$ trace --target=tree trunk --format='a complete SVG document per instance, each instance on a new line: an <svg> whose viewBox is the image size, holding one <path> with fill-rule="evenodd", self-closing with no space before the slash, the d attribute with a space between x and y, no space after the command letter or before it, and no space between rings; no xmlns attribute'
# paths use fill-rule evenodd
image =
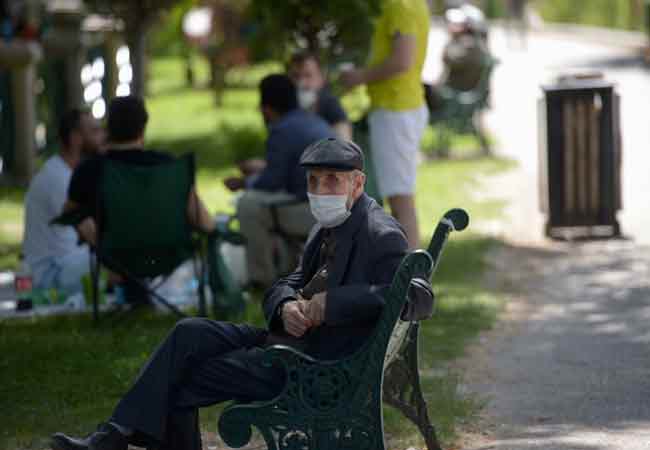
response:
<svg viewBox="0 0 650 450"><path fill-rule="evenodd" d="M314 54L319 55L320 51L320 43L318 37L318 31L312 28L305 33L305 38L307 42L307 50Z"/></svg>
<svg viewBox="0 0 650 450"><path fill-rule="evenodd" d="M150 26L143 21L127 31L127 42L130 52L130 56L133 73L133 78L131 84L131 93L142 97L146 96L147 65L148 61L147 54L147 38Z"/></svg>
<svg viewBox="0 0 650 450"><path fill-rule="evenodd" d="M628 27L631 29L643 29L643 25L644 13L642 5L640 0L630 0L629 14Z"/></svg>

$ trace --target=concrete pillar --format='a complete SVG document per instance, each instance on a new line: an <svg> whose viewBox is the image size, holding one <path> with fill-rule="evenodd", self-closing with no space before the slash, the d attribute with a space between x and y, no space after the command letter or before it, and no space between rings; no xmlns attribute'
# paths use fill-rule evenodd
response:
<svg viewBox="0 0 650 450"><path fill-rule="evenodd" d="M123 39L117 31L112 30L106 33L106 38L105 42L106 54L105 68L108 79L107 87L107 91L104 96L108 105L114 97L119 83L119 69L116 62L116 54L118 49L123 43Z"/></svg>
<svg viewBox="0 0 650 450"><path fill-rule="evenodd" d="M0 41L0 67L11 69L12 81L11 90L14 110L15 138L14 159L10 174L13 180L21 185L29 182L35 167L36 146L35 141L36 111L34 85L35 87L36 65L42 55L41 47L37 43L15 40L10 43L4 43Z"/></svg>
<svg viewBox="0 0 650 450"><path fill-rule="evenodd" d="M48 57L61 58L64 62L64 79L66 95L64 109L66 110L83 105L83 89L80 78L81 69L85 63L86 39L80 27L84 17L83 11L60 10L51 12L52 25L48 30L43 39L45 53Z"/></svg>

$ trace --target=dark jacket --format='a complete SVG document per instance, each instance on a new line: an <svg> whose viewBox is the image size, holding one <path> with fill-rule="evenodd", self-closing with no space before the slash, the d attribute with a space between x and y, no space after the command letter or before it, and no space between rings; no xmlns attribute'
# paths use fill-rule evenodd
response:
<svg viewBox="0 0 650 450"><path fill-rule="evenodd" d="M298 199L307 200L305 171L299 164L300 157L307 146L318 140L334 136L334 132L324 120L312 113L299 109L295 109L282 117L275 123L270 126L268 139L266 145L266 158L267 166L253 182L249 187L258 190L273 192L283 191L295 195Z"/></svg>
<svg viewBox="0 0 650 450"><path fill-rule="evenodd" d="M380 293L389 286L400 263L407 252L408 244L404 233L399 224L366 194L362 194L352 208L350 217L341 225L333 229L337 250L328 281L325 321L321 326L309 330L303 338L296 341L295 347L303 349L307 354L320 359L337 359L351 353L361 345L372 331L384 304L384 300ZM267 293L264 300L264 311L271 333L283 332L283 325L277 314L277 308L282 303L296 298L296 291L304 286L313 276L318 269L319 253L322 241L322 228L316 224L309 236L301 263L295 272L277 282Z"/></svg>

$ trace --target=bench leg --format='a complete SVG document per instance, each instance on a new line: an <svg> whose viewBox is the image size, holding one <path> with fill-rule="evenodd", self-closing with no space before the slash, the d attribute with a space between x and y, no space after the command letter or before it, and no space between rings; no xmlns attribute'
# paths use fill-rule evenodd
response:
<svg viewBox="0 0 650 450"><path fill-rule="evenodd" d="M481 148L483 156L491 156L491 150L490 145L485 132L483 125L483 116L481 111L477 111L473 119L472 125L474 133L477 137L479 141Z"/></svg>
<svg viewBox="0 0 650 450"><path fill-rule="evenodd" d="M388 369L384 385L384 400L390 405L398 409L412 422L417 426L424 438L428 450L441 450L434 427L429 418L426 402L422 394L418 369L418 350L417 346L418 324L414 324L411 328L408 342L402 357L395 360ZM409 381L404 384L404 380Z"/></svg>
<svg viewBox="0 0 650 450"><path fill-rule="evenodd" d="M450 153L451 139L449 127L445 120L440 122L434 125L435 135L436 135L435 142L435 153L436 157L441 159L445 159L449 158Z"/></svg>

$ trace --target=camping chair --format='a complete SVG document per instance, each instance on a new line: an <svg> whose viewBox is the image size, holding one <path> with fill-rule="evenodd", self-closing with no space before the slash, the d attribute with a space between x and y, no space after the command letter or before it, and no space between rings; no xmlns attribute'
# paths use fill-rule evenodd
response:
<svg viewBox="0 0 650 450"><path fill-rule="evenodd" d="M439 86L436 90L442 101L442 106L433 109L431 103L427 101L429 107L430 117L429 121L437 130L437 139L436 148L438 155L447 156L450 143L450 132L469 133L477 138L484 154L489 155L491 150L489 142L483 130L481 120L481 114L489 105L490 81L493 70L499 61L486 53L484 57L479 80L475 87L470 90L461 91L448 86Z"/></svg>
<svg viewBox="0 0 650 450"><path fill-rule="evenodd" d="M223 284L219 284L221 274L210 271L206 273L206 254L210 257L217 272L219 259L215 243L220 239L232 238L232 233L228 235L225 230L218 230L206 242L205 235L201 239L193 233L187 215L189 195L194 183L194 158L191 154L153 165L131 164L105 159L99 184L96 212L97 238L96 246L92 248L91 267L93 314L95 320L99 318L98 297L100 264L139 286L157 301L179 316L185 316L180 310L152 289L144 280L169 276L182 263L193 256L198 262L195 266L198 278L199 315L206 315L205 280L209 281L213 291L213 302L217 301L216 297L224 292ZM56 223L77 224L80 219L64 215ZM229 296L230 301L243 303L243 298L234 296Z"/></svg>

